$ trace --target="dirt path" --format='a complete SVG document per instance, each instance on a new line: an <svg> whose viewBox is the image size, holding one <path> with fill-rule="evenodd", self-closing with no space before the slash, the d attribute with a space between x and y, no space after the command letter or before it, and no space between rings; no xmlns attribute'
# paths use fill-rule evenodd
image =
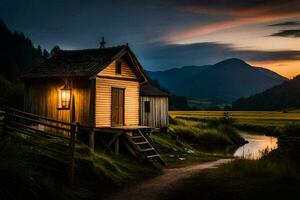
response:
<svg viewBox="0 0 300 200"><path fill-rule="evenodd" d="M209 169L216 168L218 165L230 162L232 159L222 159L210 162L184 167L169 169L164 169L163 174L152 179L150 179L137 185L134 185L130 187L125 188L121 191L113 195L109 200L124 200L122 199L131 200L140 200L138 199L145 200L152 200L159 199L160 195L167 192L171 191L174 186L182 179L187 178L196 174L205 169Z"/></svg>

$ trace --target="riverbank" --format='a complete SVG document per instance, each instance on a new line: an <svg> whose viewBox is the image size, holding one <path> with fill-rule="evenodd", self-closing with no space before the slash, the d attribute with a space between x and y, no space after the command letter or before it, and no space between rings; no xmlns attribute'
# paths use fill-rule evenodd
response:
<svg viewBox="0 0 300 200"><path fill-rule="evenodd" d="M295 200L300 198L300 147L282 146L281 147L264 156L259 160L249 160L239 159L227 164L223 165L216 169L200 173L182 181L178 185L173 188L172 192L165 195L160 199L170 199L174 200L189 199L207 199L211 200L228 199L250 200L257 199L284 199Z"/></svg>
<svg viewBox="0 0 300 200"><path fill-rule="evenodd" d="M155 133L150 136L168 167L176 167L217 160L223 158L232 158L234 153L237 148L247 143L239 134L237 130L233 128L228 119L222 119L217 121L213 124L206 124L199 122L174 118L170 118L170 126L167 133Z"/></svg>

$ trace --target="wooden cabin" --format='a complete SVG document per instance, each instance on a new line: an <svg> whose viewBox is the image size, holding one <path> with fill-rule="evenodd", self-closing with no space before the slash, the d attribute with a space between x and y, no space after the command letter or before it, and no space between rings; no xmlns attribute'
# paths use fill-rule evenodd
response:
<svg viewBox="0 0 300 200"><path fill-rule="evenodd" d="M141 97L140 102L141 107L140 112L140 119L141 125L153 127L153 128L166 129L168 126L168 93L164 92L158 88L148 83L145 83L147 84L142 85L140 90L142 91L140 93Z"/></svg>
<svg viewBox="0 0 300 200"><path fill-rule="evenodd" d="M140 64L128 46L121 46L117 47L82 50L61 50L49 58L43 63L36 66L30 71L22 76L25 84L25 92L24 107L25 111L36 114L53 118L62 121L69 122L73 120L85 126L98 127L135 126L139 125L140 112L139 108L140 90L140 85L147 82L147 78ZM75 109L75 119L71 119L71 109ZM75 108L71 107L73 101Z"/></svg>
<svg viewBox="0 0 300 200"><path fill-rule="evenodd" d="M142 128L167 127L167 96L156 93L151 94L146 85L141 96L140 86L147 84L148 79L141 65L134 54L127 45L117 47L80 50L60 50L42 63L34 67L20 78L25 82L25 88L24 111L57 120L67 122L78 122L81 128L87 127L89 134L89 143L92 149L95 144L95 134L106 131L112 133L112 138L105 146L109 147L114 143L117 150L119 143L118 138L125 133L129 143L126 147L133 146L130 150L133 154L137 151L147 153L146 157L156 158L159 155L151 145L141 131ZM155 112L149 112L143 107L141 112L141 104L143 105L150 99L150 108L155 108ZM134 133L140 135L137 137L133 137ZM163 113L163 116L159 118L157 116ZM134 138L140 138L138 142ZM163 108L163 112L158 110Z"/></svg>

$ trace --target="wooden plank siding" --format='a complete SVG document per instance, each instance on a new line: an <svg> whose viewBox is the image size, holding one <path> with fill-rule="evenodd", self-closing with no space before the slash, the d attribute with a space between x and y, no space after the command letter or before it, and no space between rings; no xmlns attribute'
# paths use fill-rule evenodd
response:
<svg viewBox="0 0 300 200"><path fill-rule="evenodd" d="M112 122L111 120L112 116L112 88L117 88L124 89L124 126L134 126L139 125L139 100L140 94L139 87L139 83L135 73L131 69L127 60L122 58L118 60L121 64L121 74L116 73L116 61L114 61L99 73L97 75L96 82L96 86L95 117L95 123L96 127L112 127Z"/></svg>
<svg viewBox="0 0 300 200"><path fill-rule="evenodd" d="M149 126L155 128L164 128L168 126L168 97L158 97L146 96L142 96L140 102L141 106L140 115L140 119L141 125L145 126ZM145 112L145 101L149 101L150 103L150 112Z"/></svg>
<svg viewBox="0 0 300 200"><path fill-rule="evenodd" d="M96 127L111 127L111 111L112 103L111 105L112 93L112 88L119 88L124 89L125 94L124 97L124 126L128 126L139 125L139 99L140 95L139 90L139 82L137 81L120 80L103 78L96 78L96 91L95 114L95 121Z"/></svg>
<svg viewBox="0 0 300 200"><path fill-rule="evenodd" d="M98 72L98 76L103 76L103 77L107 76L112 77L124 78L137 79L136 75L135 74L129 66L129 63L124 59L117 60L121 62L121 74L117 74L115 73L116 69L116 62L118 61L114 61L99 73Z"/></svg>
<svg viewBox="0 0 300 200"><path fill-rule="evenodd" d="M66 122L70 122L71 110L62 110L58 109L58 91L64 84L63 80L45 79L44 81L37 80L25 81L25 86L24 111L28 112L62 121ZM75 120L81 124L85 125L89 125L90 103L90 80L86 79L87 80L78 79L80 80L73 80L72 93L74 95L75 107Z"/></svg>

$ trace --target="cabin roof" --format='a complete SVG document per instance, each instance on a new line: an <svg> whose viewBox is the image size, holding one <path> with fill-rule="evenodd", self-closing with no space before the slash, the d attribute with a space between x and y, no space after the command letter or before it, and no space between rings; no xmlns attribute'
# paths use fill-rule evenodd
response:
<svg viewBox="0 0 300 200"><path fill-rule="evenodd" d="M21 76L22 79L39 78L60 78L83 77L91 77L95 75L101 71L113 61L119 58L129 52L131 57L134 61L133 62L137 65L139 69L135 70L143 77L144 81L146 78L145 74L140 64L137 60L135 56L126 44L121 46L106 48L89 49L79 50L59 50L58 52L51 56L42 63L35 66L30 70L26 73Z"/></svg>
<svg viewBox="0 0 300 200"><path fill-rule="evenodd" d="M166 92L165 92L149 83L145 83L147 84L142 85L140 89L140 92L141 96L155 96L166 97L170 95Z"/></svg>

